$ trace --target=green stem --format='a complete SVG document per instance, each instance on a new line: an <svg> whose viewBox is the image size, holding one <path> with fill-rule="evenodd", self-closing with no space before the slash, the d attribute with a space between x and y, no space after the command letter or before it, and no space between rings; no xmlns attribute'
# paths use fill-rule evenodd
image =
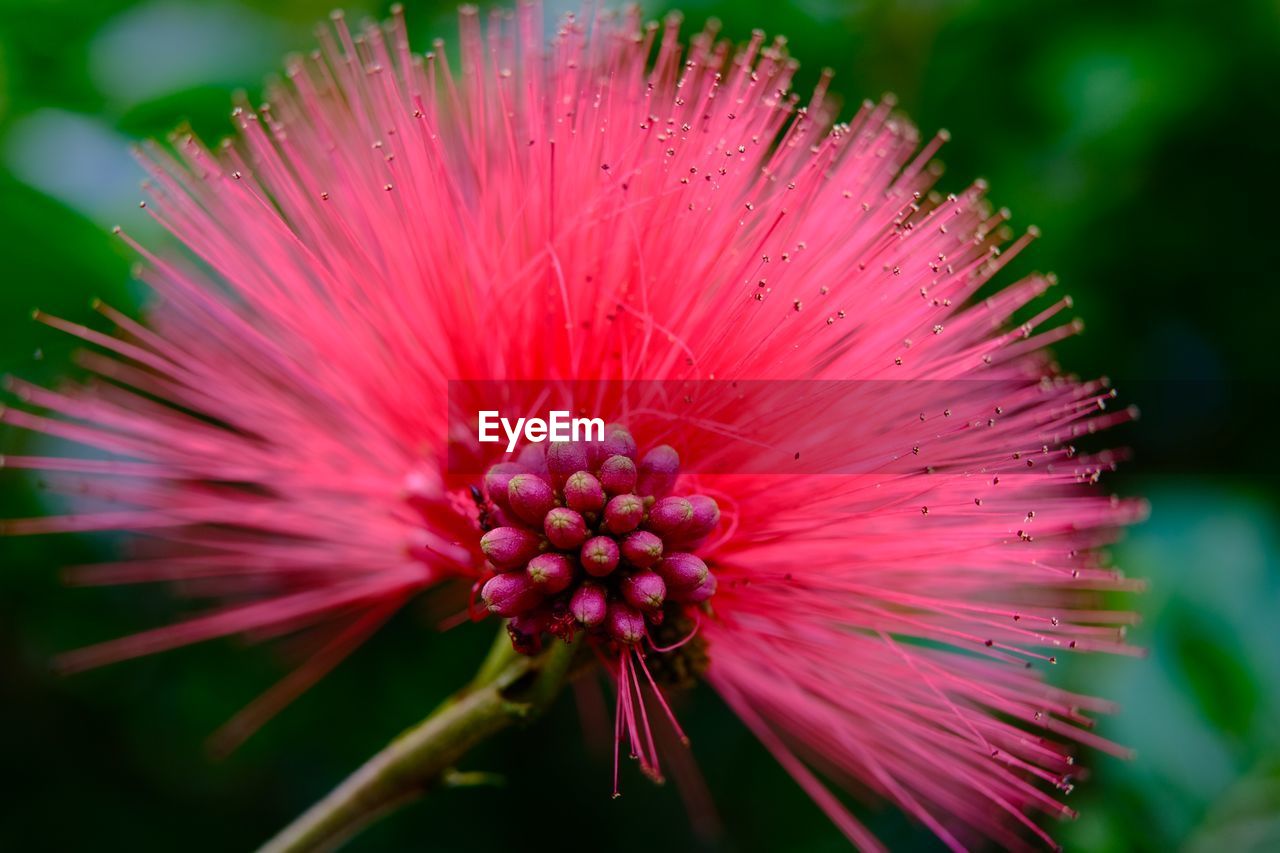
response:
<svg viewBox="0 0 1280 853"><path fill-rule="evenodd" d="M577 647L557 640L537 658L515 654L504 629L472 682L392 742L260 849L260 853L292 853L335 849L363 827L426 792L452 770L453 765L473 747L512 724L533 719L546 710L567 678Z"/></svg>

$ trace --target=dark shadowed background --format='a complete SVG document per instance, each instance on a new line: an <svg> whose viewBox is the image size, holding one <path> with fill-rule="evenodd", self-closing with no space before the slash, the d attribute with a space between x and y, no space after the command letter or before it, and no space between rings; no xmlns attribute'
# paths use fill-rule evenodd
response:
<svg viewBox="0 0 1280 853"><path fill-rule="evenodd" d="M803 67L802 89L827 65L848 105L891 90L926 133L947 126L945 190L982 175L1019 225L1037 224L1044 235L1016 265L1056 271L1087 325L1084 335L1056 348L1063 364L1086 375L1108 374L1145 417L1114 439L1135 449L1136 460L1110 481L1119 492L1149 496L1153 515L1116 550L1116 563L1151 582L1135 641L1151 651L1146 661L1071 657L1053 673L1061 683L1117 699L1124 712L1101 722L1101 733L1137 749L1135 762L1088 755L1095 774L1069 797L1083 817L1054 831L1070 850L1280 850L1280 558L1276 448L1265 425L1275 409L1279 296L1274 172L1280 123L1280 7L1274 0L1127 2L956 0L687 1L679 5L693 26L717 15L735 40L757 27L786 34ZM102 559L112 551L108 538L0 540L0 758L9 780L0 807L0 849L236 850L264 839L469 676L487 646L492 624L436 634L428 604L412 607L229 759L211 759L203 744L213 730L286 670L273 650L222 641L64 679L48 663L61 651L165 622L174 612L165 594L156 590L63 588L58 567ZM6 0L0 14L0 371L47 383L70 372L71 340L30 321L32 307L87 320L91 296L136 309L144 296L129 276L130 257L108 234L115 221L147 234L128 142L189 123L208 140L226 134L231 92L257 89L286 52L311 47L311 24L328 14L328 1ZM609 800L609 762L587 748L568 698L544 724L486 745L466 765L509 774L508 787L444 791L362 836L352 850L697 849L679 795L630 774L621 800ZM718 850L845 850L844 841L709 691L700 691L680 709L726 828ZM452 2L408 2L408 21L420 50L436 35L453 36ZM0 518L37 514L45 502L34 479L3 471ZM865 818L893 847L932 849L937 843L889 810L870 810ZM27 439L0 432L0 452L17 452ZM382 4L349 3L350 16L387 11Z"/></svg>

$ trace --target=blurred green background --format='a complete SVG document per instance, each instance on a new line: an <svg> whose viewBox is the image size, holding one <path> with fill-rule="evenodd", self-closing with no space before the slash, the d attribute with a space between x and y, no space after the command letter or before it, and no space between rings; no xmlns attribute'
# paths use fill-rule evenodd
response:
<svg viewBox="0 0 1280 853"><path fill-rule="evenodd" d="M1052 673L1064 683L1119 700L1124 713L1101 721L1101 732L1138 750L1132 763L1088 755L1095 774L1069 798L1083 817L1054 831L1070 850L1280 850L1280 548L1276 519L1280 467L1267 429L1277 396L1277 218L1272 212L1280 112L1280 4L1273 0L1127 2L959 0L733 0L689 0L678 5L695 26L714 14L737 39L754 27L787 34L807 84L829 65L848 104L891 90L925 131L948 127L946 189L983 175L1020 225L1038 224L1045 235L1017 263L1057 271L1088 325L1085 335L1058 348L1063 363L1084 374L1108 373L1146 417L1113 439L1133 448L1137 459L1110 482L1119 492L1149 496L1153 515L1116 550L1117 564L1152 584L1134 640L1151 651L1146 661L1072 657ZM204 738L285 670L271 650L216 643L63 679L48 667L55 653L166 621L173 611L162 591L64 589L57 567L103 558L113 544L100 538L0 540L0 756L10 781L0 807L0 849L235 850L259 843L469 675L487 646L490 624L436 635L427 605L411 608L232 757L216 761L203 751ZM128 143L188 122L208 139L226 134L231 92L257 89L287 51L308 48L327 1L9 0L0 9L0 371L47 382L69 371L70 340L29 321L31 307L86 320L91 296L134 307L143 296L129 278L130 258L108 235L118 220L147 234ZM360 837L353 850L690 849L697 845L677 793L630 777L621 800L608 800L608 761L584 746L571 700L527 737L505 737L479 751L467 766L510 772L508 788L442 792ZM718 850L845 850L843 840L708 691L699 691L680 709L726 828ZM417 47L453 31L452 2L408 2ZM31 481L6 470L0 517L38 513L42 500ZM866 818L895 847L933 849L931 838L889 810ZM0 436L0 452L15 452L27 439L10 430ZM383 3L351 3L349 13L385 13Z"/></svg>

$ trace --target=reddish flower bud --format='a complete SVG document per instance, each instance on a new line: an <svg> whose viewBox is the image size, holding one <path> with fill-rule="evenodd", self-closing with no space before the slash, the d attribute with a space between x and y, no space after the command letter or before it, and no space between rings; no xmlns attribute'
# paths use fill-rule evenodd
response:
<svg viewBox="0 0 1280 853"><path fill-rule="evenodd" d="M509 569L524 565L530 559L541 551L541 539L533 532L523 528L511 527L500 527L489 531L482 536L480 543L481 550L492 564L500 569Z"/></svg>
<svg viewBox="0 0 1280 853"><path fill-rule="evenodd" d="M674 486L679 472L680 462L677 450L667 445L660 445L647 452L638 466L638 479L636 493L642 496L653 496L660 498L668 494Z"/></svg>
<svg viewBox="0 0 1280 853"><path fill-rule="evenodd" d="M544 530L548 538L556 548L567 549L573 549L579 546L587 539L588 529L585 522L580 513L571 509L560 507L555 507L546 514L544 522Z"/></svg>
<svg viewBox="0 0 1280 853"><path fill-rule="evenodd" d="M693 495L686 498L693 505L693 515L689 527L684 531L684 535L690 538L700 538L712 532L719 523L721 515L717 502L711 497L704 495Z"/></svg>
<svg viewBox="0 0 1280 853"><path fill-rule="evenodd" d="M694 517L694 507L690 501L681 497L668 497L658 500L650 509L646 527L663 538L677 538Z"/></svg>
<svg viewBox="0 0 1280 853"><path fill-rule="evenodd" d="M608 605L607 618L607 628L611 637L620 642L632 644L640 642L643 638L645 633L645 621L643 615L633 608L620 602L614 602Z"/></svg>
<svg viewBox="0 0 1280 853"><path fill-rule="evenodd" d="M642 568L649 568L655 564L661 559L663 551L663 542L660 537L649 531L636 531L625 537L622 542L621 547L622 556L632 565Z"/></svg>
<svg viewBox="0 0 1280 853"><path fill-rule="evenodd" d="M570 601L570 611L576 620L586 627L593 628L603 623L607 613L607 601L604 589L596 583L584 583L573 594Z"/></svg>
<svg viewBox="0 0 1280 853"><path fill-rule="evenodd" d="M532 473L545 477L548 473L546 458L546 449L544 445L539 443L525 445L517 455L516 462Z"/></svg>
<svg viewBox="0 0 1280 853"><path fill-rule="evenodd" d="M693 588L685 590L674 590L671 595L672 599L681 603L696 604L705 601L713 596L717 587L717 581L713 573L708 572L703 581Z"/></svg>
<svg viewBox="0 0 1280 853"><path fill-rule="evenodd" d="M481 595L489 611L499 616L508 617L529 611L538 605L542 599L541 591L524 573L514 572L496 575L488 580L482 588Z"/></svg>
<svg viewBox="0 0 1280 853"><path fill-rule="evenodd" d="M690 591L699 586L711 574L704 561L693 554L678 552L667 555L657 566L656 570L665 581L672 598L679 600L677 593Z"/></svg>
<svg viewBox="0 0 1280 853"><path fill-rule="evenodd" d="M626 427L616 424L610 424L605 426L603 442L592 442L589 447L590 458L593 464L599 464L610 456L617 455L634 458L637 447L636 443L630 432Z"/></svg>
<svg viewBox="0 0 1280 853"><path fill-rule="evenodd" d="M605 509L604 518L605 525L610 532L617 534L627 533L636 529L639 525L644 516L644 505L640 498L632 494L627 494L614 497L608 503Z"/></svg>
<svg viewBox="0 0 1280 853"><path fill-rule="evenodd" d="M694 510L690 519L670 536L667 543L679 547L683 550L693 550L716 528L720 520L720 510L714 499L704 495L693 495L686 498Z"/></svg>
<svg viewBox="0 0 1280 853"><path fill-rule="evenodd" d="M587 541L583 546L580 553L581 561L584 569L588 574L598 577L609 575L616 567L620 557L619 548L613 539L607 536L597 536Z"/></svg>
<svg viewBox="0 0 1280 853"><path fill-rule="evenodd" d="M517 474L508 482L508 500L512 512L521 519L532 524L541 525L546 514L555 504L554 494L550 485L542 478L533 474Z"/></svg>
<svg viewBox="0 0 1280 853"><path fill-rule="evenodd" d="M547 465L553 487L562 488L569 477L575 472L588 469L590 464L586 447L581 442L552 442L547 449L546 454Z"/></svg>
<svg viewBox="0 0 1280 853"><path fill-rule="evenodd" d="M630 493L634 490L637 479L637 470L634 462L626 456L614 455L604 460L599 470L599 479L605 491L611 495Z"/></svg>
<svg viewBox="0 0 1280 853"><path fill-rule="evenodd" d="M484 476L484 484L486 493L490 500L498 506L504 508L509 508L508 497L508 484L513 477L522 473L527 473L527 469L515 462L507 462L494 465L487 470Z"/></svg>
<svg viewBox="0 0 1280 853"><path fill-rule="evenodd" d="M636 454L637 446L635 439L625 426L618 424L608 424L605 429L604 454L605 458L612 455L619 455L632 457Z"/></svg>
<svg viewBox="0 0 1280 853"><path fill-rule="evenodd" d="M566 482L564 489L565 501L568 507L581 513L601 511L605 504L605 494L600 482L591 474L585 471L578 471L571 475Z"/></svg>
<svg viewBox="0 0 1280 853"><path fill-rule="evenodd" d="M634 607L644 611L657 612L662 606L666 596L666 586L661 576L647 568L622 579L620 589L625 600Z"/></svg>
<svg viewBox="0 0 1280 853"><path fill-rule="evenodd" d="M561 592L568 588L574 578L574 565L567 556L557 553L543 553L531 559L525 570L530 580L546 594L551 595Z"/></svg>

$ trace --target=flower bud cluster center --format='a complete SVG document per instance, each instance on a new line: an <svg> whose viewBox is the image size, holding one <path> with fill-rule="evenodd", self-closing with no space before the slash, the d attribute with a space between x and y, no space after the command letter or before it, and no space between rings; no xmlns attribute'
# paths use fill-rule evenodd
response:
<svg viewBox="0 0 1280 853"><path fill-rule="evenodd" d="M638 645L668 614L706 602L716 591L716 578L695 552L719 524L720 511L714 499L704 495L672 496L679 475L680 459L675 449L662 444L639 456L634 438L623 426L607 426L603 441L559 442L526 445L515 462L497 463L484 474L484 494L490 506L486 515L494 527L483 534L480 544L490 573L480 590L487 611L506 618L514 647L523 653L537 652L546 633L569 640L580 630L594 638L626 645Z"/></svg>

